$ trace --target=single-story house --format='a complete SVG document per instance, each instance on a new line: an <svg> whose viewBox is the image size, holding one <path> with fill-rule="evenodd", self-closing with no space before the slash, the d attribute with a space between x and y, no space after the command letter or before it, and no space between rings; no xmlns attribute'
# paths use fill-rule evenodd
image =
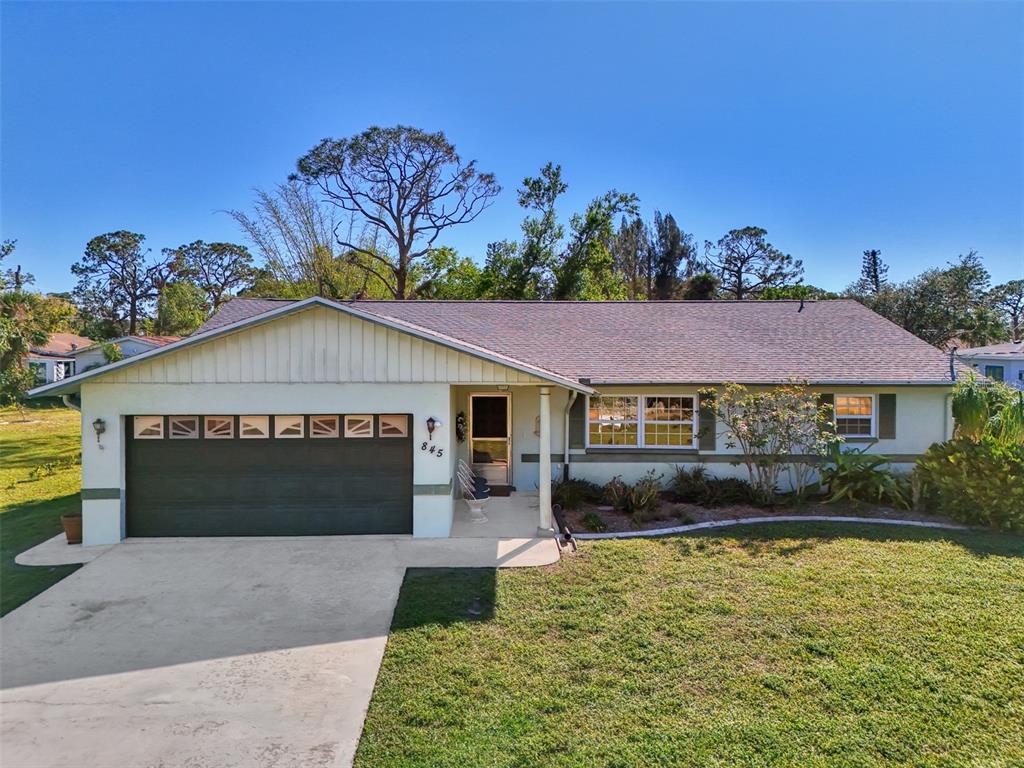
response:
<svg viewBox="0 0 1024 768"><path fill-rule="evenodd" d="M61 332L51 334L46 344L31 347L25 361L34 373L36 384L44 384L59 381L74 375L78 370L74 355L76 351L87 348L94 344L92 339L74 334Z"/></svg>
<svg viewBox="0 0 1024 768"><path fill-rule="evenodd" d="M531 515L541 529L549 528L552 478L568 476L604 483L617 474L630 481L651 469L669 474L675 464L701 462L716 474L742 474L737 455L699 392L731 381L761 388L804 379L833 404L839 432L904 466L952 432L950 401L955 369L950 357L853 301L508 302L272 300L239 298L230 301L193 336L31 391L32 395L60 395L81 409L84 543L113 543L127 536L292 535L368 533L447 537L463 507L456 477L459 458L467 462L493 486L536 495Z"/></svg>
<svg viewBox="0 0 1024 768"><path fill-rule="evenodd" d="M157 335L128 335L105 342L97 342L74 351L75 368L77 372L84 372L108 363L103 347L106 344L112 344L118 347L125 358L132 357L167 345L181 340L181 336Z"/></svg>
<svg viewBox="0 0 1024 768"><path fill-rule="evenodd" d="M1024 341L1017 340L978 347L961 349L956 353L960 360L990 379L1003 382L1015 388L1024 390Z"/></svg>

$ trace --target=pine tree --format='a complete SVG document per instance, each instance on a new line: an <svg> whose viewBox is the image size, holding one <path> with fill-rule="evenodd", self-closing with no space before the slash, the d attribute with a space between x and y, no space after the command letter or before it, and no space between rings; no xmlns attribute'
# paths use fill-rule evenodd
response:
<svg viewBox="0 0 1024 768"><path fill-rule="evenodd" d="M881 251L876 249L870 249L863 252L861 272L861 277L857 284L862 293L879 294L888 283L887 279L888 267L881 259Z"/></svg>

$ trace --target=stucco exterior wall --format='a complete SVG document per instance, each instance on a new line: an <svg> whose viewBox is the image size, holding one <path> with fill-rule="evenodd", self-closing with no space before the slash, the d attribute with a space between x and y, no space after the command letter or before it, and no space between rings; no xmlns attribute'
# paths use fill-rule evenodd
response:
<svg viewBox="0 0 1024 768"><path fill-rule="evenodd" d="M453 423L449 387L445 384L309 384L298 386L283 384L201 384L186 386L167 384L116 384L99 382L84 382L82 389L83 456L82 463L84 538L85 545L112 543L123 538L125 527L124 491L125 481L123 454L127 415L186 415L392 412L412 414L414 495L413 499L414 535L421 537L447 537L452 523L452 497L447 489L453 473L454 458L449 450L441 457L419 449L428 439L426 421L429 416L441 420L442 426L435 430L432 442L447 447ZM99 417L106 422L106 431L97 443L91 423Z"/></svg>
<svg viewBox="0 0 1024 768"><path fill-rule="evenodd" d="M910 471L914 459L934 443L951 437L950 389L945 387L816 387L812 390L824 394L896 394L896 438L869 441L851 440L846 446L892 457L894 471ZM657 449L593 449L575 448L570 451L569 476L603 484L618 474L627 482L633 482L651 470L668 480L677 464L704 463L711 474L722 477L746 477L746 468L730 464L740 453L739 448L727 448L726 428L720 422L717 426L717 445L714 451L668 451ZM627 386L597 386L602 394L697 394L697 387L670 386L631 387ZM561 452L561 410L566 402L567 392L559 391L553 394L553 425L559 432L552 451L556 456ZM537 453L536 449L520 450L517 446L516 454L520 467L518 476L525 482L536 482L536 464L522 462L522 453ZM522 408L515 414L517 434L531 427L537 411L535 407L525 413ZM536 446L536 437L525 435L518 445ZM559 408L554 407L556 394L561 402ZM705 426L698 423L698 431Z"/></svg>
<svg viewBox="0 0 1024 768"><path fill-rule="evenodd" d="M540 388L536 386L510 386L504 391L511 394L512 433L511 462L512 485L520 492L536 492L539 484L538 465L536 459L524 461L522 456L535 457L539 452L539 437L535 432L538 428ZM565 407L570 393L563 388L550 386L552 449L554 455L551 472L556 479L562 476L562 461L560 457L563 444ZM452 386L452 426L459 411L469 415L469 398L471 394L484 394L501 392L497 386ZM456 455L469 463L469 437L464 442L455 444Z"/></svg>
<svg viewBox="0 0 1024 768"><path fill-rule="evenodd" d="M986 366L1000 366L1004 368L1003 381L1009 385L1019 389L1024 389L1024 358L1019 356L1001 355L987 357L983 356L961 356L962 361L976 370L979 374L984 375Z"/></svg>

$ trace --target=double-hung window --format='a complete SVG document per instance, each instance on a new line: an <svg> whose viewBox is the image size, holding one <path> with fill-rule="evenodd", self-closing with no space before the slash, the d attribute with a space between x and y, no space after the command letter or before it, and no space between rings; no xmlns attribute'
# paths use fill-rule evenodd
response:
<svg viewBox="0 0 1024 768"><path fill-rule="evenodd" d="M639 433L638 396L624 395L591 397L589 403L589 445L594 446L637 446Z"/></svg>
<svg viewBox="0 0 1024 768"><path fill-rule="evenodd" d="M589 401L588 445L592 447L623 447L694 448L696 439L696 398L691 395L609 395L591 397Z"/></svg>
<svg viewBox="0 0 1024 768"><path fill-rule="evenodd" d="M873 395L848 395L836 394L834 400L834 415L837 434L849 437L875 437L875 400Z"/></svg>

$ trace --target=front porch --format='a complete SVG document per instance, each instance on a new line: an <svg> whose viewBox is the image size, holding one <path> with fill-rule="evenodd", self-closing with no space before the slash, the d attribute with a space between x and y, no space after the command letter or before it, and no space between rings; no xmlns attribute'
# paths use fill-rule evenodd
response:
<svg viewBox="0 0 1024 768"><path fill-rule="evenodd" d="M508 497L492 497L487 503L485 511L487 521L476 522L472 520L466 502L461 498L456 499L451 532L451 538L485 538L490 539L533 538L538 535L540 500L537 492L514 492Z"/></svg>

